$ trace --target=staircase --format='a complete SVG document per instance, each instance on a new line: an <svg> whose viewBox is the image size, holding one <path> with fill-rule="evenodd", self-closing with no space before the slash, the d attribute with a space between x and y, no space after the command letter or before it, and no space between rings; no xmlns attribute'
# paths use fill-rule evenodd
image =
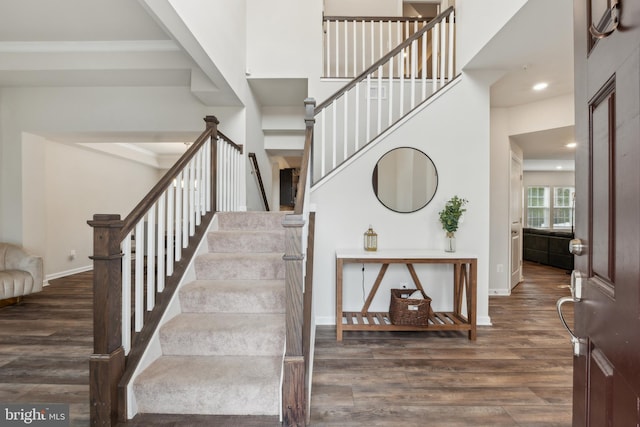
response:
<svg viewBox="0 0 640 427"><path fill-rule="evenodd" d="M178 294L181 312L162 326L159 333L162 355L136 378L133 387L139 413L230 415L279 415L282 361L285 342L285 309L284 230L281 224L285 213L253 212L221 212L216 214L218 227L207 234L208 252L197 256L195 260L195 272L196 280L181 287Z"/></svg>

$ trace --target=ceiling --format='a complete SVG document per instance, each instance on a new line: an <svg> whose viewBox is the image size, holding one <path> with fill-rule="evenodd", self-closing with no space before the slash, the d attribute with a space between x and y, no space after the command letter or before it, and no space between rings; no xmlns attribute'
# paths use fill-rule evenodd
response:
<svg viewBox="0 0 640 427"><path fill-rule="evenodd" d="M140 0L1 0L0 5L0 86L113 86L163 85L190 87L193 72L210 79L218 100L236 96L225 92L230 90L205 64L195 64L193 51L185 40L177 40L170 34L182 34L174 28L172 33L154 17L166 11L153 9L168 2ZM530 0L470 63L469 68L500 68L505 74L491 87L491 104L495 107L510 107L573 92L572 0ZM514 141L522 147L525 159L566 159L572 156L562 147L571 136L573 129L556 129L514 137ZM172 141L157 135L136 135L135 140L117 135L85 135L87 143L110 141L137 145L152 153L167 149L165 145L151 145L163 142L172 142L181 149L185 138L192 136L171 135ZM290 97L289 92L270 82L252 85L258 92L270 90L267 98L273 101L278 93ZM530 86L539 81L549 82L548 90L533 93ZM210 94L193 92L209 105L213 105ZM432 1L414 1L416 7L432 7Z"/></svg>
<svg viewBox="0 0 640 427"><path fill-rule="evenodd" d="M488 44L469 64L470 69L498 69L504 71L504 75L491 86L491 106L507 108L539 101L560 96L573 94L573 0L530 0ZM574 130L572 126L552 129L513 136L512 141L522 148L526 169L528 160L534 160L535 168L551 170L560 166L564 169L573 169L574 150L566 148L567 143L574 141ZM533 91L532 86L540 82L548 82L548 87L542 91Z"/></svg>

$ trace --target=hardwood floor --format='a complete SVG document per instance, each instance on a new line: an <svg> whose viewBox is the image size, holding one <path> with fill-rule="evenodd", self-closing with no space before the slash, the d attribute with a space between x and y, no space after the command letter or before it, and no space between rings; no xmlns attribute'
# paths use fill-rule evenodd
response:
<svg viewBox="0 0 640 427"><path fill-rule="evenodd" d="M25 296L20 304L0 308L0 403L61 403L70 404L70 426L89 426L89 380L89 357L93 350L92 345L92 271L51 281L42 292Z"/></svg>
<svg viewBox="0 0 640 427"><path fill-rule="evenodd" d="M335 341L335 327L321 327L317 328L311 406L311 426L448 426L519 426L570 426L572 398L572 353L568 335L563 329L556 313L555 304L557 298L571 294L568 288L570 277L565 271L534 264L525 264L525 281L517 286L510 297L490 297L491 327L479 327L477 342L469 341L464 333L346 332L341 343ZM572 322L571 307L565 310L568 322Z"/></svg>
<svg viewBox="0 0 640 427"><path fill-rule="evenodd" d="M533 264L525 264L525 280L514 291L511 297L490 297L490 312L494 326L479 328L477 342L470 342L463 333L429 333L346 332L342 343L335 342L335 327L319 327L317 331L311 417L311 426L546 426L569 426L571 421L572 356L568 336L562 328L555 312L555 300L568 294L569 277L564 271ZM0 403L28 402L69 403L72 426L89 426L88 360L92 350L92 272L56 279L41 293L28 296L18 305L0 308ZM188 421L178 416L155 417L139 419L126 425L196 425L249 427L235 418L197 417ZM252 419L251 426L273 425L272 420L268 422ZM566 316L571 320L571 307L565 307Z"/></svg>

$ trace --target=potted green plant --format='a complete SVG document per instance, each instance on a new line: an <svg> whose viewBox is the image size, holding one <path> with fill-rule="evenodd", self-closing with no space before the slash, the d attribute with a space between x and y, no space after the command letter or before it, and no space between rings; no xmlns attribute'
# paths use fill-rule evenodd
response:
<svg viewBox="0 0 640 427"><path fill-rule="evenodd" d="M446 203L444 209L439 212L439 218L443 228L446 232L446 242L445 251L450 252L455 252L455 233L459 226L459 221L461 216L467 210L463 207L468 203L468 201L455 195Z"/></svg>

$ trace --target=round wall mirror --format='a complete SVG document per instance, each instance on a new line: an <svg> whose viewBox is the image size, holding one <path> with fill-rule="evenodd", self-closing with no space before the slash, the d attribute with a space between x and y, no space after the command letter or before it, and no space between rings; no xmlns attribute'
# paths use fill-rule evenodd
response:
<svg viewBox="0 0 640 427"><path fill-rule="evenodd" d="M431 201L435 194L438 183L437 170L431 158L418 149L407 147L401 147L389 151L380 158L374 169L372 179L373 189L379 201L386 207L396 212L405 213L414 212L423 208Z"/></svg>

